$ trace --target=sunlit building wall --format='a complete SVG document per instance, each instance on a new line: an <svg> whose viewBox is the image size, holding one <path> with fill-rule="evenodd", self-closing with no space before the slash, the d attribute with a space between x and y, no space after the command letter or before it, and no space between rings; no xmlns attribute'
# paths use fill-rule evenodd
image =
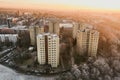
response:
<svg viewBox="0 0 120 80"><path fill-rule="evenodd" d="M99 32L95 30L89 29L84 29L84 27L83 27L77 31L77 47L80 54L81 55L92 56L96 56L98 47L99 36Z"/></svg>
<svg viewBox="0 0 120 80"><path fill-rule="evenodd" d="M54 33L58 35L59 35L60 29L59 22L49 22L49 31L50 33Z"/></svg>
<svg viewBox="0 0 120 80"><path fill-rule="evenodd" d="M79 25L78 23L73 23L73 38L75 39L77 35L77 32Z"/></svg>
<svg viewBox="0 0 120 80"><path fill-rule="evenodd" d="M98 47L99 36L99 32L94 30L91 30L90 32L89 41L88 54L88 56L96 56L97 51Z"/></svg>
<svg viewBox="0 0 120 80"><path fill-rule="evenodd" d="M58 67L59 63L59 37L55 34L43 33L45 34L39 34L37 37L37 53L39 65L40 63L41 65L44 64L49 64L53 67Z"/></svg>
<svg viewBox="0 0 120 80"><path fill-rule="evenodd" d="M89 29L87 30L83 30L85 31L78 30L77 35L77 47L80 53L80 55L87 55L89 43Z"/></svg>

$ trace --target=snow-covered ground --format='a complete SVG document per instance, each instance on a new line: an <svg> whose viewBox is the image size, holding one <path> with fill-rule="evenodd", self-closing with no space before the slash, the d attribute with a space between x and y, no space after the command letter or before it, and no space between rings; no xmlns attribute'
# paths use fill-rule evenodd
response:
<svg viewBox="0 0 120 80"><path fill-rule="evenodd" d="M2 65L0 65L0 80L54 80L55 77L40 77L28 75L22 75L24 74L17 73L13 70Z"/></svg>

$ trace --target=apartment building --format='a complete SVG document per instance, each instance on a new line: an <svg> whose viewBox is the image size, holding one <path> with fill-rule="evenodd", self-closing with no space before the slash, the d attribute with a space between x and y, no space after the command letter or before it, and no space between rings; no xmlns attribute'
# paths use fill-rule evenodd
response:
<svg viewBox="0 0 120 80"><path fill-rule="evenodd" d="M43 34L39 34L37 37L37 52L38 60L39 64L43 65L44 64L49 64L53 67L57 67L59 64L59 37L55 34L45 33Z"/></svg>
<svg viewBox="0 0 120 80"><path fill-rule="evenodd" d="M39 34L44 33L44 27L34 26L36 27L30 27L29 29L30 35L31 45L34 45L32 46L36 45L36 36Z"/></svg>
<svg viewBox="0 0 120 80"><path fill-rule="evenodd" d="M77 47L80 54L80 55L91 56L96 56L98 47L99 36L99 32L95 30L87 28L85 26L80 26L78 31L77 29Z"/></svg>
<svg viewBox="0 0 120 80"><path fill-rule="evenodd" d="M60 27L59 22L51 22L50 20L49 25L49 31L50 33L54 33L58 35L59 35L60 29Z"/></svg>

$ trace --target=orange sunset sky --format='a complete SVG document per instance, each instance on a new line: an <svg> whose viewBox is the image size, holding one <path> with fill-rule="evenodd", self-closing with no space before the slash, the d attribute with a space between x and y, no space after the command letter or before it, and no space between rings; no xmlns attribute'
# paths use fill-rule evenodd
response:
<svg viewBox="0 0 120 80"><path fill-rule="evenodd" d="M120 0L0 0L0 7L11 8L24 8L39 9L49 9L64 10L75 10L84 9L99 10L109 10L120 11Z"/></svg>

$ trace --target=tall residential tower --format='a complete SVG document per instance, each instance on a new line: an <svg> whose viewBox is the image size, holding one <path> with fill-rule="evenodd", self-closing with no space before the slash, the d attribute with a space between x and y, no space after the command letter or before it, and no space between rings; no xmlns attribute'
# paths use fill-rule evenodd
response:
<svg viewBox="0 0 120 80"><path fill-rule="evenodd" d="M60 28L59 23L60 22L49 22L49 32L51 33L55 33L55 34L59 35Z"/></svg>
<svg viewBox="0 0 120 80"><path fill-rule="evenodd" d="M77 47L80 54L80 55L91 56L96 56L98 47L99 36L99 32L95 30L87 28L84 26L80 26L79 30L77 30Z"/></svg>
<svg viewBox="0 0 120 80"><path fill-rule="evenodd" d="M29 28L30 34L31 45L34 45L32 46L36 45L36 36L39 34L44 33L44 27L34 26L36 27L31 27Z"/></svg>
<svg viewBox="0 0 120 80"><path fill-rule="evenodd" d="M53 67L57 67L59 64L59 37L55 34L46 33L42 34L39 34L37 37L37 53L39 65L40 63L41 65L44 64L49 64Z"/></svg>

